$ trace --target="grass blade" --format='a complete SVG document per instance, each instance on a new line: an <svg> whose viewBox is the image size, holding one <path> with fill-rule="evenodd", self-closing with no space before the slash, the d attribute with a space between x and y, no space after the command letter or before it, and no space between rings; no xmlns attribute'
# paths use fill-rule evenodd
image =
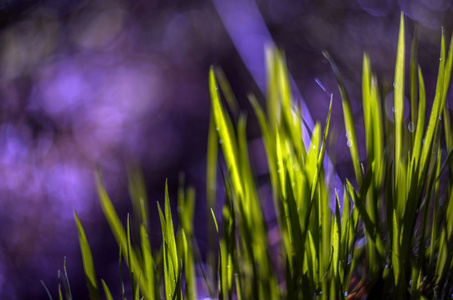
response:
<svg viewBox="0 0 453 300"><path fill-rule="evenodd" d="M362 182L362 175L360 169L360 160L358 148L358 145L354 123L354 118L351 109L350 101L341 75L335 63L329 54L324 50L323 54L329 62L334 73L336 77L342 100L342 104L344 117L346 134L349 138L348 145L350 145L350 151L353 165L358 185L361 186Z"/></svg>
<svg viewBox="0 0 453 300"><path fill-rule="evenodd" d="M404 85L405 83L404 78L405 56L405 41L404 16L401 11L400 20L400 25L398 41L397 54L395 69L394 92L394 108L395 114L394 121L394 157L395 165L394 163L395 171L395 190L399 189L398 188L399 180L399 170L397 160L401 159L402 155L402 144L403 140L402 131L403 127L404 105ZM403 199L396 199L396 201L403 201Z"/></svg>
<svg viewBox="0 0 453 300"><path fill-rule="evenodd" d="M44 288L45 289L48 296L50 300L54 300L53 299L50 292L44 282L41 280L41 282Z"/></svg>
<svg viewBox="0 0 453 300"><path fill-rule="evenodd" d="M110 290L104 280L101 279L102 284L104 291L107 300L113 300L112 294L111 294Z"/></svg>
<svg viewBox="0 0 453 300"><path fill-rule="evenodd" d="M84 231L76 211L74 211L74 214L79 234L79 242L83 260L83 264L88 285L91 300L96 300L100 299L97 283L91 251Z"/></svg>
<svg viewBox="0 0 453 300"><path fill-rule="evenodd" d="M234 132L232 128L231 122L224 110L221 103L213 67L211 66L209 76L209 84L210 92L215 124L216 124L216 131L218 128L218 133L221 143L226 163L228 168L231 173L233 185L237 193L242 196L243 194L243 189L240 178L238 157L237 146L235 141Z"/></svg>

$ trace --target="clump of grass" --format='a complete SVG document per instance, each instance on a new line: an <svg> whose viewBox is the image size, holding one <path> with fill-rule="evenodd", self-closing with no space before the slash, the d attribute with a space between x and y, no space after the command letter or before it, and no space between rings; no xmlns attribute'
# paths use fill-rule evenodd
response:
<svg viewBox="0 0 453 300"><path fill-rule="evenodd" d="M451 74L453 54L453 38L447 51L443 32L435 98L425 127L426 103L424 79L416 57L417 40L412 43L409 80L411 111L409 122L404 120L405 64L404 18L401 14L394 83L394 123L384 119L380 85L372 71L369 57L365 54L363 58L362 96L366 151L366 158L360 158L349 98L339 71L332 58L324 53L337 77L355 177L355 184L346 178L342 200L331 188L324 165L332 104L331 100L325 125L317 123L311 131L310 144L305 146L303 139L301 107L293 105L285 58L278 49L267 51L268 88L266 112L252 94L249 98L259 122L266 151L279 237L281 241L277 246L278 256L272 256L266 223L259 194L249 161L246 132L246 116L238 113L234 95L221 70L213 67L208 71L212 110L208 140L207 179L207 197L212 217L208 258L212 271L204 269L199 258L193 227L195 192L192 188L185 189L182 179L178 195L179 227L174 226L166 183L164 209L158 204L163 241L161 249L153 254L147 233L156 228L148 228L148 211L143 179L135 171L130 174L130 191L140 239L138 244L132 244L129 216L125 229L117 215L103 184L100 172L95 173L101 206L120 248L120 267L124 259L130 273L133 299L197 299L196 269L200 270L211 296L221 299L358 299L367 294L377 299L384 298L444 299L453 293L453 213L452 172L453 142L452 125L446 99ZM84 266L91 298L99 300L101 288L97 281L90 249L79 218L75 213ZM222 212L216 212L216 185L219 159L224 167L220 168L225 190L225 201ZM221 94L226 98L230 110L238 116L235 125L221 101ZM108 286L102 280L102 288L107 299L112 299ZM68 280L64 280L67 292L66 299L71 299ZM335 199L332 210L329 202ZM444 147L449 150L446 157Z"/></svg>

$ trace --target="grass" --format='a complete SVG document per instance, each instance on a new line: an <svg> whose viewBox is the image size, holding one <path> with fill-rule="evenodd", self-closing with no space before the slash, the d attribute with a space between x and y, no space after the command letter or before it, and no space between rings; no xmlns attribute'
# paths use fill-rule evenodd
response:
<svg viewBox="0 0 453 300"><path fill-rule="evenodd" d="M406 53L404 19L401 15L394 80L394 122L389 121L383 113L382 90L372 70L369 57L364 53L362 76L363 125L365 129L366 157L360 159L354 117L351 112L349 98L339 70L328 53L324 53L337 77L355 178L345 180L341 199L328 181L328 174L324 166L332 103L332 95L325 125L317 123L311 131L311 142L306 146L303 141L301 108L293 103L284 55L277 49L267 50L267 92L266 112L252 94L249 98L258 119L266 152L275 214L278 221L278 244L271 247L268 225L265 220L261 200L249 161L246 132L246 116L239 113L237 102L225 77L219 68L212 67L209 72L209 86L212 108L207 151L207 201L212 220L209 224L209 251L207 258L209 269L205 269L200 257L193 228L195 193L193 188L186 188L182 177L178 194L178 227L174 226L166 182L163 208L158 204L163 241L158 252L151 249L147 233L158 228L149 228L147 200L143 179L138 171L130 171L130 192L134 211L133 217L140 226L131 226L129 215L124 228L104 187L100 170L95 174L101 206L119 246L119 265L126 264L130 274L133 299L197 299L196 273L204 278L204 283L212 298L228 299L358 299L367 296L373 299L389 298L438 299L450 298L453 293L453 176L453 130L446 99L451 74L453 54L453 38L447 50L443 32L435 97L430 112L426 108L426 98L423 73L417 62L417 39L412 42L409 75L410 108L404 107ZM75 212L84 267L91 299L112 298L106 283L99 284L94 270L93 259L81 222ZM223 180L225 191L223 211L215 211L218 175ZM59 299L72 299L65 269L59 291ZM135 230L140 242L131 243L131 230ZM404 111L410 109L410 120L404 120ZM125 300L124 284L121 278L122 293ZM430 116L425 127L425 115ZM229 107L224 106L222 96Z"/></svg>

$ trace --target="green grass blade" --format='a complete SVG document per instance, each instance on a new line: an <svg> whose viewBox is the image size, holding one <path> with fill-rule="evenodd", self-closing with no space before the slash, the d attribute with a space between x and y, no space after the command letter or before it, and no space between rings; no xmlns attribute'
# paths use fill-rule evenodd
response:
<svg viewBox="0 0 453 300"><path fill-rule="evenodd" d="M417 72L418 66L417 60L418 52L418 42L419 44L418 34L417 30L415 30L412 41L411 45L410 62L410 97L411 119L412 125L416 124L418 117L417 107L416 102L418 98L418 85L417 76L418 70Z"/></svg>
<svg viewBox="0 0 453 300"><path fill-rule="evenodd" d="M349 193L358 211L368 233L372 236L375 234L375 224L372 222L370 217L367 212L365 206L362 196L361 195L363 194L357 195L357 194L354 189L350 182L347 179L347 185ZM371 176L367 176L370 178L371 180Z"/></svg>
<svg viewBox="0 0 453 300"><path fill-rule="evenodd" d="M100 299L97 283L91 251L84 231L76 211L74 211L74 214L79 234L79 239L80 247L82 255L84 269L87 280L91 300L96 300Z"/></svg>
<svg viewBox="0 0 453 300"><path fill-rule="evenodd" d="M133 266L131 260L131 254L132 248L130 232L130 216L131 215L127 214L127 259L129 268L131 284L132 288L132 298L136 299L135 291L134 286L135 288L135 284L134 271Z"/></svg>
<svg viewBox="0 0 453 300"><path fill-rule="evenodd" d="M154 273L154 263L152 255L151 248L147 232L145 226L142 224L140 227L140 235L142 248L143 264L143 272L144 281L147 282L146 289L148 290L147 293L149 295L156 295L157 290L156 285Z"/></svg>
<svg viewBox="0 0 453 300"><path fill-rule="evenodd" d="M393 234L392 247L392 263L394 274L394 282L397 287L401 284L400 279L401 281L400 274L401 270L400 270L402 266L400 266L400 247L399 242L400 230L398 220L395 209L393 212L393 226L392 230Z"/></svg>
<svg viewBox="0 0 453 300"><path fill-rule="evenodd" d="M59 299L62 300L63 300L63 293L62 292L60 282L58 288ZM67 298L66 300L68 300Z"/></svg>
<svg viewBox="0 0 453 300"><path fill-rule="evenodd" d="M172 259L175 265L175 274L179 274L179 267L177 250L175 238L174 233L174 229L171 212L169 196L168 191L168 183L166 179L165 188L165 216L167 232L167 240Z"/></svg>
<svg viewBox="0 0 453 300"><path fill-rule="evenodd" d="M324 161L324 158L326 150L326 143L330 125L331 114L333 98L333 94L331 94L331 97L328 111L328 115L326 119L326 124L324 130L322 143L321 148L318 159L318 172L320 171L320 167L321 168Z"/></svg>
<svg viewBox="0 0 453 300"><path fill-rule="evenodd" d="M334 277L336 280L340 280L339 268L340 266L340 252L341 230L341 221L339 204L338 195L336 195L336 200L335 213L333 217L334 218L333 223L333 228L332 241L331 243L333 247L333 269Z"/></svg>
<svg viewBox="0 0 453 300"><path fill-rule="evenodd" d="M423 77L422 72L420 67L418 67L419 89L419 111L418 120L416 124L416 130L415 139L412 152L413 153L412 158L412 169L417 171L421 157L422 141L424 131L425 115L426 99L425 86Z"/></svg>
<svg viewBox="0 0 453 300"><path fill-rule="evenodd" d="M118 263L119 263L120 282L122 295L122 299L125 300L126 300L125 290L123 276L122 259L123 255L122 254L122 247L123 246L119 245L119 259Z"/></svg>
<svg viewBox="0 0 453 300"><path fill-rule="evenodd" d="M217 168L218 146L218 138L215 123L213 117L213 113L211 113L209 129L208 138L207 163L207 171L206 169L207 179L206 185L207 191L207 199L209 208L215 207L216 201L217 174Z"/></svg>
<svg viewBox="0 0 453 300"><path fill-rule="evenodd" d="M216 207L217 199L217 167L219 140L213 115L215 115L211 109L208 137L206 173L206 194L208 210ZM207 261L211 268L212 274L216 274L216 249L217 247L215 230L211 219L208 215L208 246ZM215 275L213 275L213 282L215 285Z"/></svg>
<svg viewBox="0 0 453 300"><path fill-rule="evenodd" d="M359 187L362 183L362 175L360 169L360 160L358 148L358 144L356 136L356 132L354 124L354 118L351 110L350 101L341 75L335 63L331 57L328 53L324 51L323 54L329 62L334 73L336 77L338 85L342 99L342 103L345 125L345 129L350 141L348 141L348 145L350 145L350 151L355 174Z"/></svg>
<svg viewBox="0 0 453 300"><path fill-rule="evenodd" d="M450 42L449 49L447 57L445 64L444 75L443 94L444 99L445 99L450 85L451 74L453 61L453 33Z"/></svg>
<svg viewBox="0 0 453 300"><path fill-rule="evenodd" d="M238 116L239 112L239 107L237 101L237 100L227 79L223 71L220 67L215 67L215 74L218 81L220 87L230 110L236 118Z"/></svg>
<svg viewBox="0 0 453 300"><path fill-rule="evenodd" d="M105 216L109 224L113 234L117 242L122 249L127 249L128 245L128 241L126 233L124 228L104 187L102 180L102 176L100 170L98 170L95 175L98 193L102 209ZM130 256L131 268L136 271L136 276L143 273L140 263L134 250L130 248ZM142 291L145 295L146 298L151 297L151 295L146 294L147 289L145 281L139 281L143 289ZM127 253L123 253L127 262L130 260L126 257Z"/></svg>
<svg viewBox="0 0 453 300"><path fill-rule="evenodd" d="M229 119L224 110L221 103L213 67L211 67L209 75L209 86L214 117L215 124L217 129L226 163L228 168L231 173L232 180L235 190L239 195L243 195L243 187L240 178L238 156L236 141L230 119Z"/></svg>
<svg viewBox="0 0 453 300"><path fill-rule="evenodd" d="M165 293L166 297L171 297L171 296L173 289L173 282L171 276L172 263L168 253L168 243L167 238L168 240L167 233L167 226L165 218L159 203L157 203L162 230L163 244L162 246L163 250L163 263L164 275Z"/></svg>
<svg viewBox="0 0 453 300"><path fill-rule="evenodd" d="M364 54L363 58L362 85L362 99L364 122L364 127L366 132L369 133L373 132L372 119L372 114L377 112L371 111L371 70L370 61L368 55ZM374 157L373 150L374 152L373 141L373 134L366 134L365 137L367 158L369 163L373 162Z"/></svg>
<svg viewBox="0 0 453 300"><path fill-rule="evenodd" d="M435 136L436 136L438 130L439 118L441 112L444 106L443 100L444 102L445 97L443 97L444 87L444 76L445 54L445 42L444 37L442 34L441 47L441 55L439 65L439 69L436 88L436 92L434 101L424 141L421 152L420 164L419 183L420 189L423 188L421 184L425 177L427 172L433 145Z"/></svg>
<svg viewBox="0 0 453 300"><path fill-rule="evenodd" d="M163 213L159 203L157 203L158 207L161 225L162 229L163 243L163 251L165 286L166 293L167 297L172 297L172 295L178 297L183 297L180 295L174 295L175 291L181 291L180 286L181 282L177 279L181 277L181 273L178 256L177 249L174 232L174 228L171 213L170 202L168 192L168 184L166 180L165 187L165 212Z"/></svg>
<svg viewBox="0 0 453 300"><path fill-rule="evenodd" d="M404 17L403 13L401 11L400 22L399 36L398 38L397 55L395 67L394 92L394 109L395 113L394 120L394 157L395 165L394 163L395 171L395 192L398 188L399 180L399 170L398 165L396 162L401 159L402 155L403 131L404 101L404 86L405 82L404 78L405 58L405 40ZM404 201L401 199L396 199L396 201Z"/></svg>
<svg viewBox="0 0 453 300"><path fill-rule="evenodd" d="M218 235L219 233L219 229L218 224L216 219L215 214L212 208L211 207L211 212L212 216L215 226L217 233Z"/></svg>
<svg viewBox="0 0 453 300"><path fill-rule="evenodd" d="M148 228L148 204L146 191L145 182L142 172L138 166L129 166L128 169L128 182L129 192L131 197L131 201L133 206L134 215L138 220L139 225L143 223L145 226L145 228Z"/></svg>
<svg viewBox="0 0 453 300"><path fill-rule="evenodd" d="M266 107L269 119L269 126L272 132L275 132L277 126L280 121L281 109L281 105L279 99L279 94L278 89L279 89L277 77L276 56L276 50L270 47L265 49L266 58L267 82L267 107Z"/></svg>
<svg viewBox="0 0 453 300"><path fill-rule="evenodd" d="M451 190L450 192L450 196L449 196L447 208L446 213L447 231L448 232L452 232L453 230L453 193Z"/></svg>
<svg viewBox="0 0 453 300"><path fill-rule="evenodd" d="M102 284L104 291L107 300L113 300L112 294L111 294L110 290L104 280L101 279Z"/></svg>

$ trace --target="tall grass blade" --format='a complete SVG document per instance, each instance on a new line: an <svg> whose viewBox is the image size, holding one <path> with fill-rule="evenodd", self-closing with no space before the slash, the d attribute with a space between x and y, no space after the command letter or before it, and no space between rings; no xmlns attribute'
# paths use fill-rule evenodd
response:
<svg viewBox="0 0 453 300"><path fill-rule="evenodd" d="M52 296L49 290L43 281L41 279L41 284L42 284L50 300L53 300Z"/></svg>
<svg viewBox="0 0 453 300"><path fill-rule="evenodd" d="M104 280L101 280L105 295L106 295L106 299L109 300L113 300L112 294L111 294L110 290Z"/></svg>
<svg viewBox="0 0 453 300"><path fill-rule="evenodd" d="M213 67L211 66L209 76L209 86L213 111L214 119L216 126L216 131L217 129L226 163L228 168L231 173L233 185L237 194L243 196L243 189L240 178L237 147L231 122L224 110L221 103Z"/></svg>
<svg viewBox="0 0 453 300"><path fill-rule="evenodd" d="M98 170L95 175L97 187L98 194L100 199L101 207L106 218L114 235L116 240L120 247L124 249L128 249L128 239L126 233L122 224L108 195L103 184L102 180L102 176L100 170ZM133 270L135 270L135 274L137 281L139 275L143 273L140 263L135 253L134 249L130 249L130 254L128 258L127 253L123 253L127 262L132 264L129 267ZM148 293L147 283L142 280L141 279L140 284L143 292L146 298L151 297Z"/></svg>
<svg viewBox="0 0 453 300"><path fill-rule="evenodd" d="M97 283L94 267L92 255L85 233L78 216L76 211L74 211L74 215L76 222L79 234L79 240L82 256L85 273L87 279L90 296L91 300L96 300L100 299Z"/></svg>
<svg viewBox="0 0 453 300"><path fill-rule="evenodd" d="M335 74L342 99L342 104L345 123L345 127L346 133L349 138L348 145L350 145L350 151L353 165L358 185L361 186L362 182L362 175L360 169L360 160L358 148L358 144L356 136L356 132L354 124L354 118L351 110L351 106L349 98L341 75L335 63L330 55L324 50L323 54L329 62L334 73Z"/></svg>
<svg viewBox="0 0 453 300"><path fill-rule="evenodd" d="M400 25L398 41L397 54L395 68L394 91L394 139L394 157L395 165L394 163L395 173L395 191L398 190L399 180L399 173L398 163L402 158L402 148L403 138L402 133L403 127L404 105L404 86L405 82L404 78L405 56L405 40L404 17L403 13L401 13L400 20ZM403 201L403 199L398 199L395 201Z"/></svg>

